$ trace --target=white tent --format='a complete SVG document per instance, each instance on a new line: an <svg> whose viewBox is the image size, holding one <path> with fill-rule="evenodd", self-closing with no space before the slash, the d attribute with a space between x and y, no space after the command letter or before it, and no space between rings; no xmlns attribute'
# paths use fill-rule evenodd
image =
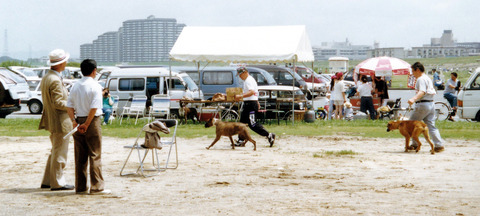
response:
<svg viewBox="0 0 480 216"><path fill-rule="evenodd" d="M290 62L294 65L298 62L314 62L314 57L311 45L306 30L305 26L267 26L245 27L187 27L184 28L170 52L170 59L178 61L196 62L200 71L200 62L226 62L249 63Z"/></svg>
<svg viewBox="0 0 480 216"><path fill-rule="evenodd" d="M185 27L170 52L170 58L178 61L201 62L233 62L256 63L281 62L313 62L314 58L311 45L306 30L305 26L260 26L256 27Z"/></svg>

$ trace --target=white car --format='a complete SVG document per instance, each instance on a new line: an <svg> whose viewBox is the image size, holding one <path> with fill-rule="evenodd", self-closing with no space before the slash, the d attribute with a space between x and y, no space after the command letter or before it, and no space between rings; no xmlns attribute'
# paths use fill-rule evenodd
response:
<svg viewBox="0 0 480 216"><path fill-rule="evenodd" d="M33 86L34 86L33 90L32 88L30 89L31 95L31 96L27 103L28 108L31 114L41 114L43 109L42 94L41 96L40 81L42 80L39 80L35 82L35 86L33 83L28 85Z"/></svg>
<svg viewBox="0 0 480 216"><path fill-rule="evenodd" d="M458 94L457 100L458 110L458 114L460 118L467 119L471 119L480 122L480 66L470 77L467 81L463 86Z"/></svg>

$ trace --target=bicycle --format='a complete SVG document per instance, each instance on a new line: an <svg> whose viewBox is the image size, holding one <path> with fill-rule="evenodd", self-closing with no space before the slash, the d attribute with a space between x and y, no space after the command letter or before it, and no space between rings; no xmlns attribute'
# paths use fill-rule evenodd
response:
<svg viewBox="0 0 480 216"><path fill-rule="evenodd" d="M453 112L453 110L450 106L450 105L444 102L438 101L439 102L435 102L435 120L446 120L450 118Z"/></svg>

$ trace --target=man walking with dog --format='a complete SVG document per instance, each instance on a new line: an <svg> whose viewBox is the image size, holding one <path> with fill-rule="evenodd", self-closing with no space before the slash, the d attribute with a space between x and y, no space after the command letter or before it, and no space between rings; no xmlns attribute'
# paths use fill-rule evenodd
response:
<svg viewBox="0 0 480 216"><path fill-rule="evenodd" d="M238 101L243 98L243 104L244 102L243 110L241 114L240 122L248 124L249 128L258 134L267 138L270 144L270 147L272 147L275 141L275 134L267 131L260 123L256 122L256 118L259 106L258 99L258 88L256 80L251 76L250 76L248 71L245 67L241 67L237 69L237 76L244 80L243 91L243 95L235 95L235 100ZM239 140L237 142L236 146L244 146L245 143L244 138L239 136Z"/></svg>
<svg viewBox="0 0 480 216"><path fill-rule="evenodd" d="M425 67L419 62L415 62L411 67L413 75L417 80L415 85L416 95L407 101L411 105L415 104L415 108L409 120L423 120L427 126L429 130L430 137L431 137L435 146L434 148L435 152L440 152L444 150L444 147L442 143L442 139L439 131L435 126L435 113L434 96L436 93L432 80L425 74ZM410 145L410 149L416 149L417 145L414 139L412 145Z"/></svg>

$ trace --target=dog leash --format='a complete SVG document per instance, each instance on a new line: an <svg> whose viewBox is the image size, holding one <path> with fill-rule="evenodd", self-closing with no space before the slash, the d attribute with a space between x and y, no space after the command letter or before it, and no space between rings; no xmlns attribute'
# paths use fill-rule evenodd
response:
<svg viewBox="0 0 480 216"><path fill-rule="evenodd" d="M410 110L413 110L412 105L409 105L407 109L405 111L403 115L400 119L401 120L408 120L407 116L406 118L407 114L408 114L412 111Z"/></svg>

